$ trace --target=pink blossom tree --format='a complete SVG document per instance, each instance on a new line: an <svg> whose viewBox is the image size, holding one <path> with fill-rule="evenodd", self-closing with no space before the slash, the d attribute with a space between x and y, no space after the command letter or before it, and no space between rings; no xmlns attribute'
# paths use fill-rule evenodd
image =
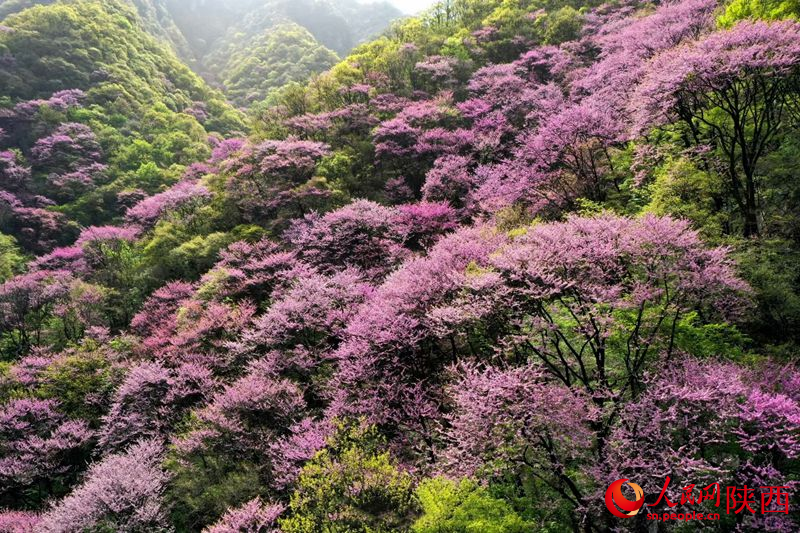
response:
<svg viewBox="0 0 800 533"><path fill-rule="evenodd" d="M448 204L444 202L420 202L413 204L404 204L396 207L395 224L399 232L403 237L404 245L413 250L418 250L426 248L432 245L442 236L458 228L458 217L456 211Z"/></svg>
<svg viewBox="0 0 800 533"><path fill-rule="evenodd" d="M534 226L495 256L491 262L510 288L504 306L512 311L508 324L520 334L508 347L516 357L529 356L539 360L566 386L580 385L599 397L615 389L617 396L623 391L635 394L640 390L640 378L647 362L663 350L673 354L677 323L686 313L702 307L711 317L715 313L734 318L744 309L749 289L737 276L726 249L708 249L685 221L647 216L636 220L608 215L592 218L571 218L566 222ZM526 310L517 315L515 309Z"/></svg>
<svg viewBox="0 0 800 533"><path fill-rule="evenodd" d="M786 124L797 96L798 80L800 76L800 24L792 21L777 22L742 22L731 29L720 31L661 54L650 64L632 102L638 131L678 120L687 126L696 145L709 144L719 150L727 164L726 172L731 194L741 212L744 236L759 235L757 173L759 164L769 145Z"/></svg>
<svg viewBox="0 0 800 533"><path fill-rule="evenodd" d="M188 410L196 404L210 398L216 384L210 370L194 364L185 364L174 370L168 369L157 363L142 363L132 368L124 381L116 391L109 412L103 419L103 426L100 432L99 445L106 450L120 451L139 440L150 439L163 439L173 430L175 425Z"/></svg>
<svg viewBox="0 0 800 533"><path fill-rule="evenodd" d="M278 529L276 528L277 520L286 508L280 504L265 504L257 497L238 508L228 510L216 524L204 530L204 533L277 533Z"/></svg>
<svg viewBox="0 0 800 533"><path fill-rule="evenodd" d="M264 304L283 295L297 278L312 272L313 268L298 259L295 253L282 249L269 239L263 239L255 243L241 242L234 243L220 253L220 260L201 280L200 294L206 298L243 300L247 299Z"/></svg>
<svg viewBox="0 0 800 533"><path fill-rule="evenodd" d="M126 212L126 219L130 222L146 228L152 227L159 219L166 214L180 218L190 215L195 209L208 201L211 197L211 193L204 185L192 180L183 180L166 191L147 198L138 203Z"/></svg>
<svg viewBox="0 0 800 533"><path fill-rule="evenodd" d="M256 465L268 460L269 443L287 432L288 428L301 417L305 404L301 390L288 380L277 377L269 366L253 362L248 373L213 396L208 405L196 411L196 423L193 429L177 441L178 449L187 454L201 454L215 453L250 458Z"/></svg>
<svg viewBox="0 0 800 533"><path fill-rule="evenodd" d="M348 266L358 268L370 278L381 278L408 255L408 251L402 245L403 238L396 226L391 209L367 200L359 200L340 209L324 215L310 215L295 225L287 236L293 247L297 250L299 257L325 272L341 269Z"/></svg>
<svg viewBox="0 0 800 533"><path fill-rule="evenodd" d="M245 144L230 158L220 162L221 169L228 177L226 189L246 219L264 223L287 216L291 218L303 216L318 200L328 198L329 190L312 180L318 162L329 153L329 147L322 143L290 138L282 141L269 140L257 145ZM280 215L286 211L291 215Z"/></svg>
<svg viewBox="0 0 800 533"><path fill-rule="evenodd" d="M768 492L770 486L785 486L788 493L797 490L797 482L792 480L791 465L800 455L800 441L797 436L800 422L800 399L794 386L798 378L797 369L790 366L771 369L748 369L726 361L685 358L651 375L646 392L640 399L621 410L620 419L608 435L604 458L588 471L597 478L596 508L601 508L604 487L612 481L626 477L636 480L648 494L658 495L665 486L665 472L671 477L665 496L672 503L681 502L689 492L695 501L706 486L719 482L725 501L725 486L752 487L755 503L760 506L762 492ZM740 528L753 530L794 531L798 525L790 514L742 516ZM657 509L661 512L668 509L663 500ZM712 501L705 509L714 509Z"/></svg>
<svg viewBox="0 0 800 533"><path fill-rule="evenodd" d="M193 295L195 288L192 284L178 281L168 284L156 290L144 303L141 310L131 319L131 327L132 331L144 337L143 344L146 349L158 356L163 354L177 327L177 312L181 305Z"/></svg>
<svg viewBox="0 0 800 533"><path fill-rule="evenodd" d="M0 531L8 533L35 533L36 527L40 522L40 518L38 514L30 512L18 511L2 511L0 514Z"/></svg>
<svg viewBox="0 0 800 533"><path fill-rule="evenodd" d="M31 187L31 173L30 169L22 164L18 155L12 151L2 151L0 154L0 179L2 179L2 190L17 194L29 192Z"/></svg>
<svg viewBox="0 0 800 533"><path fill-rule="evenodd" d="M52 533L65 533L78 530L95 529L109 529L122 532L153 531L168 527L167 511L163 499L164 490L170 476L162 469L163 447L158 441L141 441L121 453L108 456L90 466L83 483L70 494L44 513L36 531Z"/></svg>
<svg viewBox="0 0 800 533"><path fill-rule="evenodd" d="M24 354L32 347L43 343L47 324L56 304L67 298L71 277L68 272L44 272L40 271L20 275L0 285L0 331L10 340L16 354Z"/></svg>
<svg viewBox="0 0 800 533"><path fill-rule="evenodd" d="M596 440L595 425L600 417L600 411L584 391L571 389L550 381L537 364L505 369L490 366L484 369L468 363L455 368L456 379L451 386L450 395L454 405L447 437L451 444L446 451L444 463L448 474L500 479L510 470L529 472L561 498L576 508L584 507L589 503L590 488L571 474L593 463ZM559 505L552 501L538 501L543 508Z"/></svg>
<svg viewBox="0 0 800 533"><path fill-rule="evenodd" d="M572 92L577 96L588 98L596 103L601 102L614 111L617 118L621 117L648 67L648 61L661 52L672 49L682 43L696 39L714 28L714 14L719 4L714 0L690 0L686 1L661 3L652 13L637 13L625 8L596 18L604 21L596 27L590 22L586 39L588 46L599 49L599 59L577 75L571 86Z"/></svg>
<svg viewBox="0 0 800 533"><path fill-rule="evenodd" d="M51 134L38 140L30 151L34 172L46 174L48 187L44 194L58 201L69 201L93 188L101 181L106 168L101 162L103 154L96 136L89 127L78 123L66 123L61 125Z"/></svg>
<svg viewBox="0 0 800 533"><path fill-rule="evenodd" d="M82 461L86 459L94 434L83 420L70 420L58 410L58 402L51 400L17 399L0 406L0 498L5 504L28 505L40 502L45 495L52 495L56 482L68 485L74 482Z"/></svg>
<svg viewBox="0 0 800 533"><path fill-rule="evenodd" d="M365 417L368 423L384 427L395 436L404 439L407 453L430 460L435 456L438 447L434 441L440 419L439 406L443 397L437 379L444 366L460 356L461 350L470 350L469 335L472 324L479 323L482 310L491 306L474 295L467 312L475 321L468 325L466 317L460 329L443 329L443 319L450 314L449 302L471 285L473 277L467 270L488 267L488 257L504 239L489 228L463 229L444 237L431 248L427 256L412 259L387 278L370 299L361 306L349 322L342 343L332 354L338 365L329 387L330 405L327 412L334 416Z"/></svg>

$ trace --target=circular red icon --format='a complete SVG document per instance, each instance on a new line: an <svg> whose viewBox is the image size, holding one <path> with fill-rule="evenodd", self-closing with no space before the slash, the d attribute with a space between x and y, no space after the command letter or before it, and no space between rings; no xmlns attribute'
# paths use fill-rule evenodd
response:
<svg viewBox="0 0 800 533"><path fill-rule="evenodd" d="M612 483L608 488L605 494L605 502L607 507L612 514L618 517L624 518L634 516L638 513L644 503L644 497L642 488L634 483L628 482L628 479L621 479ZM633 489L636 498L635 501L630 501L622 495L621 486L626 483Z"/></svg>

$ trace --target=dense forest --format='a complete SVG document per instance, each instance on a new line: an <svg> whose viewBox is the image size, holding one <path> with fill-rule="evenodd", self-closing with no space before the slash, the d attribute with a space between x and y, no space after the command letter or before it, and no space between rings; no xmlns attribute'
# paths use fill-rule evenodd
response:
<svg viewBox="0 0 800 533"><path fill-rule="evenodd" d="M387 2L361 4L354 0L122 0L137 12L143 29L167 46L183 61L236 104L244 106L264 99L271 91L291 82L305 82L314 74L327 70L334 65L355 46L379 34L402 14ZM0 0L0 19L35 5L52 5L56 0Z"/></svg>
<svg viewBox="0 0 800 533"><path fill-rule="evenodd" d="M799 531L800 461L800 2L782 0L444 0L419 16L401 19L390 5L346 1L0 0L0 532L355 532L480 533L648 531ZM617 479L635 482L648 506L628 516L610 513L608 490ZM653 522L649 513L719 513L706 522Z"/></svg>

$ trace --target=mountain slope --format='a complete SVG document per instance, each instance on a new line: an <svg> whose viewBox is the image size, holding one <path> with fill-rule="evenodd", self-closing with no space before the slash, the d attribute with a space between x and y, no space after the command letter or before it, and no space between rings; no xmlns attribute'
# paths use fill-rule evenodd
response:
<svg viewBox="0 0 800 533"><path fill-rule="evenodd" d="M338 62L339 58L333 51L318 43L308 30L294 23L287 22L277 24L265 32L249 39L240 39L235 35L224 43L217 46L215 52L206 58L203 69L207 72L213 72L230 99L235 102L245 103L262 100L270 90L297 81L305 81L313 75L327 70Z"/></svg>
<svg viewBox="0 0 800 533"><path fill-rule="evenodd" d="M169 45L183 61L229 95L237 103L263 99L268 91L290 81L306 81L311 74L322 72L357 45L385 30L401 13L387 2L362 4L354 0L123 0L134 6L148 32ZM33 6L53 4L53 0L0 0L0 19ZM287 38L291 41L289 51L275 44ZM254 62L242 61L246 57L259 58Z"/></svg>
<svg viewBox="0 0 800 533"><path fill-rule="evenodd" d="M15 164L31 175L31 183L24 187L26 196L47 198L49 211L57 211L82 224L104 223L121 214L124 208L118 195L126 190L152 193L178 178L184 166L210 154L209 133L226 134L244 129L242 116L225 102L224 98L187 67L173 53L145 31L136 12L123 1L73 0L37 6L6 17L0 36L0 112L0 150L16 150ZM69 164L44 165L36 151L45 142L65 142L63 131L76 132L92 146L90 159L81 154L70 158ZM53 182L63 183L66 178L71 184L68 191L53 192ZM83 172L89 159L96 165L92 173ZM31 203L24 196L20 201L23 207ZM75 172L67 175L67 166ZM49 178L61 174L63 179Z"/></svg>
<svg viewBox="0 0 800 533"><path fill-rule="evenodd" d="M291 81L305 81L312 74L326 70L341 56L349 52L353 47L385 30L390 22L400 17L400 12L387 3L361 4L353 0L195 0L188 2L177 0L149 0L157 8L152 11L171 13L174 24L191 50L191 55L182 57L207 79L221 88L237 103L242 104L263 99L268 91ZM292 50L286 50L280 44L284 39ZM180 39L175 48L181 51Z"/></svg>
<svg viewBox="0 0 800 533"><path fill-rule="evenodd" d="M152 9L145 21L121 3L79 0L25 11L0 28L0 58L16 92L0 108L0 256L0 531L332 532L641 532L646 513L626 518L604 496L624 477L679 512L718 513L710 531L800 531L800 513L788 507L800 457L800 116L800 21L746 21L719 0L549 0L451 0L359 47L329 72L273 92L252 109L250 136L208 134L231 109L212 107L216 95L144 31L168 12ZM269 75L273 56L303 57L280 48L291 35L318 45L320 40L288 18L255 11L235 24L242 30L232 80ZM723 513L712 496L725 493L753 513ZM86 85L49 96L58 77ZM288 32L284 39L265 40L262 23ZM270 50L269 60L244 51L251 41ZM680 520L658 526L664 532L687 530ZM707 487L699 503L692 488Z"/></svg>

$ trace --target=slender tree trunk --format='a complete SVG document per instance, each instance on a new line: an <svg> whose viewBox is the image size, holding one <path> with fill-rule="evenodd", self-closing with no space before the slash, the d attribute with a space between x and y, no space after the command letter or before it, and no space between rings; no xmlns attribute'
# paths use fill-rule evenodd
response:
<svg viewBox="0 0 800 533"><path fill-rule="evenodd" d="M755 185L753 177L747 176L746 181L744 223L744 228L743 232L745 237L756 237L760 235L758 220L757 198Z"/></svg>

